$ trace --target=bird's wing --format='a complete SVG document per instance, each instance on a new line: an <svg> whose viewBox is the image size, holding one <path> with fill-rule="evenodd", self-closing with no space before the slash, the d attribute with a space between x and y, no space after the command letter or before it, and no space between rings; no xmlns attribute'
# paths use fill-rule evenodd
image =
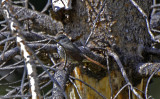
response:
<svg viewBox="0 0 160 99"><path fill-rule="evenodd" d="M73 44L71 45L73 46L68 46L68 44L63 47L67 49L65 49L67 54L68 55L73 59L79 62L82 62L83 58L84 59L82 55L81 54L81 50Z"/></svg>

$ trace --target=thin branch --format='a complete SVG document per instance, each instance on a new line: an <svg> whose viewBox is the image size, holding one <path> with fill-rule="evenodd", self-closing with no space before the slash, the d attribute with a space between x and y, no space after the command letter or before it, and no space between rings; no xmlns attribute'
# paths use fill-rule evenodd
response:
<svg viewBox="0 0 160 99"><path fill-rule="evenodd" d="M113 92L112 85L110 72L109 62L108 58L109 60L109 56L107 54L106 56L107 68L109 80L109 84L111 89L111 99L113 98Z"/></svg>
<svg viewBox="0 0 160 99"><path fill-rule="evenodd" d="M130 85L128 82L127 84L122 87L116 94L113 99L116 99L117 97L123 89Z"/></svg>
<svg viewBox="0 0 160 99"><path fill-rule="evenodd" d="M85 47L88 43L91 37L94 33L94 30L96 26L96 24L100 15L103 10L103 9L105 6L105 4L107 0L105 0L103 3L102 7L101 7L97 16L96 17L96 18L93 23L93 27L90 34L87 39L84 46Z"/></svg>
<svg viewBox="0 0 160 99"><path fill-rule="evenodd" d="M152 73L156 70L154 69L160 68L160 63L140 63L137 69L137 72L142 76L146 76L144 77L151 75L152 75ZM160 73L160 69L158 72L159 73L153 74L159 76L160 76L159 71Z"/></svg>
<svg viewBox="0 0 160 99"><path fill-rule="evenodd" d="M117 63L119 67L123 77L124 77L125 80L127 84L130 84L130 87L132 91L139 99L143 99L134 88L132 84L130 82L128 78L124 68L117 54L113 52L110 48L107 48L108 54L109 55L113 57Z"/></svg>
<svg viewBox="0 0 160 99"><path fill-rule="evenodd" d="M154 32L160 33L160 30L154 29L152 28L151 30ZM155 38L156 40L157 35ZM158 37L159 39L159 36Z"/></svg>
<svg viewBox="0 0 160 99"><path fill-rule="evenodd" d="M71 83L72 83L76 90L79 97L79 99L83 99L82 98L80 94L76 85L70 77L69 79Z"/></svg>
<svg viewBox="0 0 160 99"><path fill-rule="evenodd" d="M68 80L69 70L59 70L55 72L54 77L55 82L53 84L52 95L53 97L51 98L57 99L55 98L60 99L66 98L67 99L67 95L65 93L65 89L66 83Z"/></svg>
<svg viewBox="0 0 160 99"><path fill-rule="evenodd" d="M32 10L35 10L35 8L33 4L29 3L30 7L31 5Z"/></svg>
<svg viewBox="0 0 160 99"><path fill-rule="evenodd" d="M39 90L38 81L37 74L34 62L32 55L32 53L30 53L30 48L27 46L26 45L25 41L22 35L21 34L22 30L23 31L18 22L13 16L14 15L14 11L13 13L11 9L12 9L12 7L11 2L8 0L4 0L1 4L4 18L7 20L10 27L11 32L14 33L11 35L15 35L16 33L16 41L20 49L21 53L21 54L23 57L24 58L28 73L29 81L30 79L31 88L32 98L34 99L41 98L40 92ZM21 13L21 11L20 9L18 12L18 14L20 10Z"/></svg>
<svg viewBox="0 0 160 99"><path fill-rule="evenodd" d="M30 0L25 0L25 8L28 8L28 1Z"/></svg>
<svg viewBox="0 0 160 99"><path fill-rule="evenodd" d="M45 6L41 12L42 13L44 13L46 10L47 12L47 10L51 4L51 0L48 0L47 4Z"/></svg>
<svg viewBox="0 0 160 99"><path fill-rule="evenodd" d="M7 42L8 41L14 40L16 37L10 37L6 39L5 39L1 41L0 40L0 45Z"/></svg>
<svg viewBox="0 0 160 99"><path fill-rule="evenodd" d="M160 7L160 4L155 4L150 7L153 8Z"/></svg>
<svg viewBox="0 0 160 99"><path fill-rule="evenodd" d="M155 14L156 8L154 7L153 6L156 5L156 0L153 0L153 4L154 5L150 7L153 8L152 13L151 11L151 16L153 16Z"/></svg>
<svg viewBox="0 0 160 99"><path fill-rule="evenodd" d="M31 50L34 56L37 60L40 65L41 65L44 70L49 76L51 80L54 84L53 83L53 87L55 87L55 89L60 88L58 89L64 92L62 92L65 98L67 98L67 96L65 92L63 87L65 87L60 84L63 82L59 81L56 80L60 80L59 77L55 77L53 78L50 73L45 66L41 60L34 54L32 50ZM55 75L57 72L57 74L61 71L60 70L56 71ZM62 95L61 97L63 97ZM58 75L56 75L56 76L57 76ZM54 91L54 90L53 89L53 91ZM55 95L55 97L56 97L56 96Z"/></svg>
<svg viewBox="0 0 160 99"><path fill-rule="evenodd" d="M139 11L143 16L145 19L148 31L149 35L150 35L152 40L156 42L160 42L159 40L155 40L155 38L152 32L151 32L149 23L147 14L143 11L139 5L133 0L130 0L130 1Z"/></svg>
<svg viewBox="0 0 160 99"><path fill-rule="evenodd" d="M32 96L30 95L11 95L9 96L0 96L1 99L7 99L5 98L9 99L18 98L22 98L23 96L23 98L27 97L27 98Z"/></svg>
<svg viewBox="0 0 160 99"><path fill-rule="evenodd" d="M9 65L5 65L5 67L13 67L17 65L22 63L23 62L25 61L21 60L13 64Z"/></svg>
<svg viewBox="0 0 160 99"><path fill-rule="evenodd" d="M10 91L5 95L4 96L4 97L8 97L19 91L21 87L19 87L21 86L17 87L14 89ZM24 85L24 87L28 86L29 84L27 81Z"/></svg>
<svg viewBox="0 0 160 99"><path fill-rule="evenodd" d="M0 24L2 24L6 23L6 20L2 21L0 21Z"/></svg>
<svg viewBox="0 0 160 99"><path fill-rule="evenodd" d="M7 74L0 78L0 81L4 79L10 75L15 71L15 69L11 71Z"/></svg>
<svg viewBox="0 0 160 99"><path fill-rule="evenodd" d="M154 71L150 76L147 81L146 87L145 90L145 98L148 99L148 87L151 80L156 72L160 70L160 67Z"/></svg>
<svg viewBox="0 0 160 99"><path fill-rule="evenodd" d="M160 53L160 49L148 47L143 47L142 51L143 49L143 52L151 54L158 55L159 57Z"/></svg>
<svg viewBox="0 0 160 99"><path fill-rule="evenodd" d="M50 94L52 93L52 89L48 91L44 96L45 97L46 97ZM49 97L48 99L50 99ZM52 98L52 97L51 96L51 98Z"/></svg>
<svg viewBox="0 0 160 99"><path fill-rule="evenodd" d="M91 86L85 82L72 76L68 76L72 79L77 80L81 82L90 88L94 91L104 99L106 99L106 97L104 96Z"/></svg>
<svg viewBox="0 0 160 99"><path fill-rule="evenodd" d="M49 57L53 64L54 64L55 66L56 62L54 59L52 54L49 54Z"/></svg>
<svg viewBox="0 0 160 99"><path fill-rule="evenodd" d="M8 83L0 83L0 86L7 85L17 84L18 83L22 81L20 80L17 81Z"/></svg>
<svg viewBox="0 0 160 99"><path fill-rule="evenodd" d="M6 67L0 68L0 70L8 70L17 69L24 68L25 65L17 65L19 66L10 67ZM46 68L53 71L57 71L58 69L53 68L49 66L43 66ZM36 67L41 68L43 67L40 65L36 65Z"/></svg>
<svg viewBox="0 0 160 99"><path fill-rule="evenodd" d="M5 42L4 48L1 54L3 60L4 56L4 52L7 50L8 42ZM7 37L8 40L9 36L9 34Z"/></svg>
<svg viewBox="0 0 160 99"><path fill-rule="evenodd" d="M49 81L44 85L41 87L39 88L42 89L46 87L50 84L51 84L52 81L51 80Z"/></svg>
<svg viewBox="0 0 160 99"><path fill-rule="evenodd" d="M131 99L131 90L129 86L128 87L128 92L129 96L128 94L129 99Z"/></svg>
<svg viewBox="0 0 160 99"><path fill-rule="evenodd" d="M7 61L12 58L19 53L19 48L17 47L14 48L5 52L4 55L3 59L2 60L2 55L0 55L0 64L1 64L6 61Z"/></svg>
<svg viewBox="0 0 160 99"><path fill-rule="evenodd" d="M21 95L24 95L23 91L24 83L26 75L26 68L24 66L23 74L21 82L21 88L20 89Z"/></svg>
<svg viewBox="0 0 160 99"><path fill-rule="evenodd" d="M20 49L18 47L14 47L16 48L13 48L5 52L4 55L3 59L2 60L2 55L0 55L0 64L2 64L2 63L7 61L14 57L15 55L19 54ZM43 52L53 53L57 52L57 46L52 44L49 44L44 47L42 47L44 48L40 50ZM43 46L46 44L28 44L29 47L33 49L38 49L38 48Z"/></svg>

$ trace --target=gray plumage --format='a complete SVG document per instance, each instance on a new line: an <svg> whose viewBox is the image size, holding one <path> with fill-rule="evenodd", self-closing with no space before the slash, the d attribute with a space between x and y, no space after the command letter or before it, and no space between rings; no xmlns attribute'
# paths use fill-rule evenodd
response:
<svg viewBox="0 0 160 99"><path fill-rule="evenodd" d="M83 55L82 57L81 52L79 48L74 45L66 35L61 34L57 36L55 37L57 38L55 38L58 43L57 42L57 46L58 54L59 54L61 58L65 59L65 53L66 50L67 60L68 61L75 61L82 62L83 58ZM65 49L65 51L63 50Z"/></svg>

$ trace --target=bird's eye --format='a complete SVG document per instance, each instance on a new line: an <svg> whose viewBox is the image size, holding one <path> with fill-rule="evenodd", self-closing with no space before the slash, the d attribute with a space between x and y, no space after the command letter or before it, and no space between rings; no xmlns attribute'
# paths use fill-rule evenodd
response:
<svg viewBox="0 0 160 99"><path fill-rule="evenodd" d="M60 39L64 39L66 37L62 36L61 35Z"/></svg>
<svg viewBox="0 0 160 99"><path fill-rule="evenodd" d="M56 41L60 42L58 41L65 39L67 37L64 35L59 35L56 39L55 37Z"/></svg>
<svg viewBox="0 0 160 99"><path fill-rule="evenodd" d="M63 35L62 35L57 39L61 40L65 38L67 36Z"/></svg>

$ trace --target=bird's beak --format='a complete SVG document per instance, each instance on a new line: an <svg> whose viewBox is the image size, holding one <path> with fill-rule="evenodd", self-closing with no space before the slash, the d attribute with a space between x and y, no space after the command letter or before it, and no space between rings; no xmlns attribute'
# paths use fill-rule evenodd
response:
<svg viewBox="0 0 160 99"><path fill-rule="evenodd" d="M57 42L59 42L59 38L58 40L56 36L55 35L54 40Z"/></svg>

